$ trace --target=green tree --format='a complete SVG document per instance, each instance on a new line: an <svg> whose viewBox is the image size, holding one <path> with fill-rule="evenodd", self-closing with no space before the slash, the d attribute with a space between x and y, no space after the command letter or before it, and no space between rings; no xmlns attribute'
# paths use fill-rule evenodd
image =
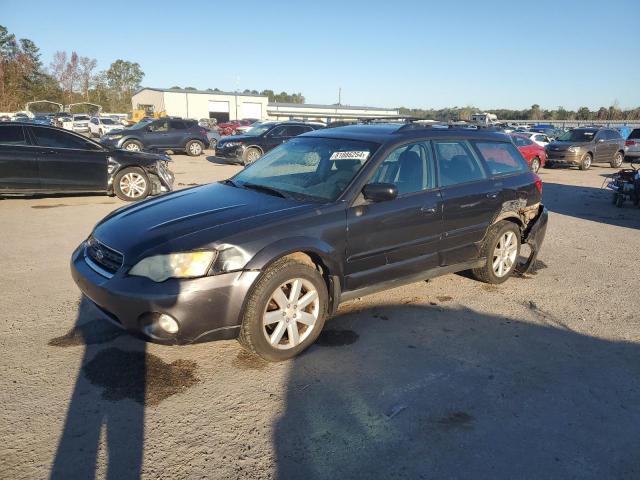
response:
<svg viewBox="0 0 640 480"><path fill-rule="evenodd" d="M114 61L106 72L107 81L115 96L117 101L117 108L127 110L130 106L131 98L135 90L139 88L142 80L145 76L139 64L119 59Z"/></svg>
<svg viewBox="0 0 640 480"><path fill-rule="evenodd" d="M588 107L580 107L577 112L576 115L576 119L581 120L588 120L590 117L591 113Z"/></svg>

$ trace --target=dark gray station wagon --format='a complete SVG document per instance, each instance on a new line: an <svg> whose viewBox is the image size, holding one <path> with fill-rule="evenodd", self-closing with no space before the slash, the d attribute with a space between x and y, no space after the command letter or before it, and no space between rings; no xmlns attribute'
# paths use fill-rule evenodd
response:
<svg viewBox="0 0 640 480"><path fill-rule="evenodd" d="M103 219L72 255L71 270L77 285L117 326L160 343L186 343L237 337L245 348L272 362L296 356L316 340L326 320L342 301L419 280L468 269L481 281L500 284L516 271L526 271L535 259L546 232L547 214L541 202L542 184L507 136L482 130L429 128L417 123L361 125L314 131L289 140L228 180L171 193L115 212ZM528 244L529 254L521 257L521 245Z"/></svg>

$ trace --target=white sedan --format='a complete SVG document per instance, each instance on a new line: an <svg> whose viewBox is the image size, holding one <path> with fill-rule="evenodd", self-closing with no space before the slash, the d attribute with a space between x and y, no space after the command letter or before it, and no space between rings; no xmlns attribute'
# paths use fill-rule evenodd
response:
<svg viewBox="0 0 640 480"><path fill-rule="evenodd" d="M542 133L527 131L528 132L518 131L517 133L524 136L528 137L532 141L537 144L543 147L551 143L551 139L546 135Z"/></svg>
<svg viewBox="0 0 640 480"><path fill-rule="evenodd" d="M108 117L92 117L89 122L89 128L90 136L95 136L100 137L105 134L113 130L121 129L123 128L121 124L113 119Z"/></svg>

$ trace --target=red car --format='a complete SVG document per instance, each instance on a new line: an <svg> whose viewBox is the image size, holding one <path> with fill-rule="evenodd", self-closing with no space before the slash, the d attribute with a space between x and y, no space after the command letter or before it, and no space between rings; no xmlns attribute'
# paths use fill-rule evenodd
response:
<svg viewBox="0 0 640 480"><path fill-rule="evenodd" d="M223 123L219 123L218 127L220 135L223 136L231 135L236 133L236 129L242 126L248 126L256 122L256 119L243 119L241 120L236 120L230 121Z"/></svg>
<svg viewBox="0 0 640 480"><path fill-rule="evenodd" d="M529 165L531 170L537 173L540 167L544 166L546 159L546 153L544 147L541 146L530 140L527 136L516 134L511 134L514 143Z"/></svg>

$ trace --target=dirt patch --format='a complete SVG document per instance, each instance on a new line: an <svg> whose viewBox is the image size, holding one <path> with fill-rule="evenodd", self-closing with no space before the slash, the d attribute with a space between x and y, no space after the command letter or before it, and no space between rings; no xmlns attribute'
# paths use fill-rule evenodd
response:
<svg viewBox="0 0 640 480"><path fill-rule="evenodd" d="M357 333L351 330L323 330L316 341L316 344L322 346L327 346L332 347L349 345L354 343L358 340L359 336Z"/></svg>
<svg viewBox="0 0 640 480"><path fill-rule="evenodd" d="M116 401L129 398L143 405L156 405L172 395L183 392L200 381L196 374L197 364L192 361L179 359L171 363L167 363L157 356L141 351L127 351L116 348L108 348L97 353L93 359L83 367L84 374L91 383L104 388L102 395L105 400Z"/></svg>
<svg viewBox="0 0 640 480"><path fill-rule="evenodd" d="M48 342L48 346L63 347L70 347L82 345L88 345L106 343L124 334L124 332L103 320L94 320L70 329L67 333L61 336L53 338Z"/></svg>
<svg viewBox="0 0 640 480"><path fill-rule="evenodd" d="M482 290L489 292L497 292L498 290L499 289L495 286L490 284L484 284L482 285L481 286Z"/></svg>
<svg viewBox="0 0 640 480"><path fill-rule="evenodd" d="M67 204L54 204L50 205L37 205L31 206L31 208L36 209L46 209L53 208L70 206Z"/></svg>
<svg viewBox="0 0 640 480"><path fill-rule="evenodd" d="M236 356L232 361L232 365L236 368L240 370L262 370L266 368L270 363L266 361L257 356L250 353L244 350L240 350Z"/></svg>
<svg viewBox="0 0 640 480"><path fill-rule="evenodd" d="M438 301L443 302L447 302L453 300L453 297L445 295L443 296L438 296L436 297Z"/></svg>
<svg viewBox="0 0 640 480"><path fill-rule="evenodd" d="M474 420L475 420L473 416L465 412L459 411L455 411L457 412L452 412L445 416L441 418L437 421L440 427L446 430L463 429L467 429L472 428Z"/></svg>

